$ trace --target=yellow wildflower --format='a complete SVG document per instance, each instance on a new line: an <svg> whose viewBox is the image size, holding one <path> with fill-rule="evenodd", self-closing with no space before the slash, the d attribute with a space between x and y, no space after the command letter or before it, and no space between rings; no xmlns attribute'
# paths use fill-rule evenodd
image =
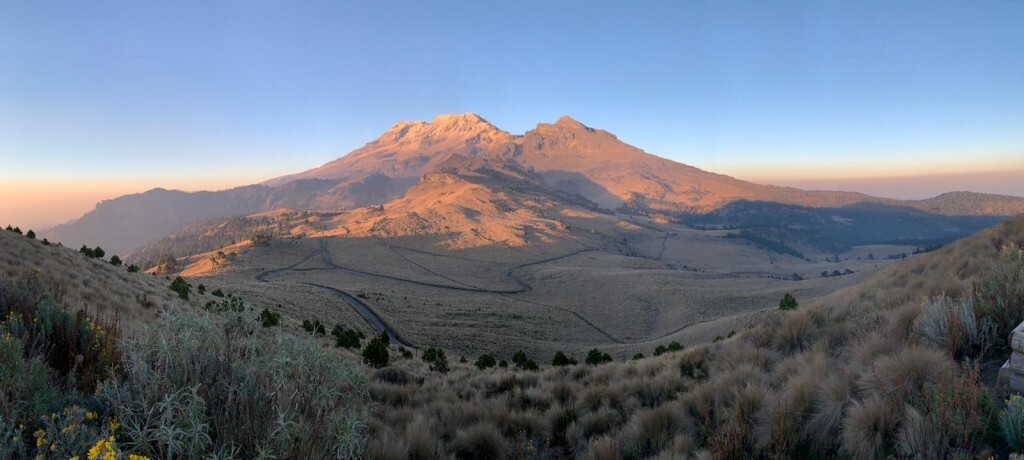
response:
<svg viewBox="0 0 1024 460"><path fill-rule="evenodd" d="M50 449L48 449L52 452L56 450L56 444L54 443L50 445Z"/></svg>
<svg viewBox="0 0 1024 460"><path fill-rule="evenodd" d="M80 460L79 456L72 456L74 457L71 457L67 460Z"/></svg>
<svg viewBox="0 0 1024 460"><path fill-rule="evenodd" d="M150 460L149 457L144 456L135 454L131 454L128 456L128 460Z"/></svg>
<svg viewBox="0 0 1024 460"><path fill-rule="evenodd" d="M111 431L115 431L119 428L119 424L116 418L111 418L108 422Z"/></svg>
<svg viewBox="0 0 1024 460"><path fill-rule="evenodd" d="M113 437L110 437L110 440L105 439L101 439L91 448L87 454L87 460L104 460L116 458L117 451L113 444Z"/></svg>
<svg viewBox="0 0 1024 460"><path fill-rule="evenodd" d="M87 412L86 415L86 419L89 420L93 420L97 418L97 414L94 412Z"/></svg>

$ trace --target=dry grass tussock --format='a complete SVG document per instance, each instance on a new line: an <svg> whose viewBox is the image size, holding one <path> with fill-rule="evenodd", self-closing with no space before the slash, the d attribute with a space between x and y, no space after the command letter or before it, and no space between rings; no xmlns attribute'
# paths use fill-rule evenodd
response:
<svg viewBox="0 0 1024 460"><path fill-rule="evenodd" d="M372 428L379 440L403 438L379 458L421 458L433 454L463 458L878 458L923 455L928 458L1008 452L999 430L998 399L980 382L977 360L999 352L999 345L976 347L983 321L997 322L1004 309L1024 308L1023 286L1016 286L1007 245L1024 243L1024 218L1020 218L929 254L913 258L858 286L779 314L724 341L635 361L545 368L533 372L496 368L478 370L470 364L454 363L447 374L432 372L419 358L399 359L390 365L403 379L379 373L371 378L371 393L380 406ZM992 276L1003 276L999 289L983 287ZM944 294L960 310L934 304ZM534 357L540 363L549 357Z"/></svg>

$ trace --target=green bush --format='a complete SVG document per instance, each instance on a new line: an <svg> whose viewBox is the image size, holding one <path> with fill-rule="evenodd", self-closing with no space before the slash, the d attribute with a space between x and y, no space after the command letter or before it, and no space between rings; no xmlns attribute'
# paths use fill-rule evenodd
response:
<svg viewBox="0 0 1024 460"><path fill-rule="evenodd" d="M361 347L360 339L365 338L364 334L354 329L349 329L341 325L337 325L332 329L331 333L336 339L335 347L342 347L348 349L360 349Z"/></svg>
<svg viewBox="0 0 1024 460"><path fill-rule="evenodd" d="M281 314L279 313L269 311L267 308L264 308L259 317L262 327L266 328L276 326L280 324Z"/></svg>
<svg viewBox="0 0 1024 460"><path fill-rule="evenodd" d="M683 346L674 340L673 342L666 346L662 345L657 346L654 351L654 356L659 356L665 353L670 352L675 352L683 350Z"/></svg>
<svg viewBox="0 0 1024 460"><path fill-rule="evenodd" d="M105 257L105 252L101 247L97 246L93 251L93 255L97 258L101 258Z"/></svg>
<svg viewBox="0 0 1024 460"><path fill-rule="evenodd" d="M30 239L35 239L36 237L36 235L34 231L30 229L31 230L28 230L25 236Z"/></svg>
<svg viewBox="0 0 1024 460"><path fill-rule="evenodd" d="M779 303L779 310L792 310L798 308L798 303L796 299L790 293L786 293ZM837 274L833 276L838 276Z"/></svg>
<svg viewBox="0 0 1024 460"><path fill-rule="evenodd" d="M223 297L225 296L224 292L220 289L219 288L211 292L211 296L212 295L216 297Z"/></svg>
<svg viewBox="0 0 1024 460"><path fill-rule="evenodd" d="M317 319L311 320L304 320L302 324L303 329L308 333L315 337L324 336L326 332L325 326Z"/></svg>
<svg viewBox="0 0 1024 460"><path fill-rule="evenodd" d="M123 263L119 256L115 255L113 256L112 256L109 263L115 266L119 266Z"/></svg>
<svg viewBox="0 0 1024 460"><path fill-rule="evenodd" d="M559 366L576 365L577 363L576 359L569 357L561 351L557 351L552 361L552 366Z"/></svg>
<svg viewBox="0 0 1024 460"><path fill-rule="evenodd" d="M645 357L643 353L636 353L632 358L632 360L637 360L644 359Z"/></svg>
<svg viewBox="0 0 1024 460"><path fill-rule="evenodd" d="M389 340L384 332L381 336L374 337L367 345L364 349L362 355L365 363L376 368L381 368L387 365L389 360L388 348Z"/></svg>
<svg viewBox="0 0 1024 460"><path fill-rule="evenodd" d="M160 458L197 458L210 456L244 458L307 458L314 456L349 458L361 455L367 440L365 426L371 408L364 370L330 355L310 339L283 334L260 335L257 315L246 313L239 315L163 314L155 326L146 327L137 340L125 342L125 378L105 382L96 393L120 422L124 438L119 445L139 454Z"/></svg>
<svg viewBox="0 0 1024 460"><path fill-rule="evenodd" d="M528 358L523 350L518 350L512 357L512 363L518 368L525 370L536 370L540 368L532 359Z"/></svg>
<svg viewBox="0 0 1024 460"><path fill-rule="evenodd" d="M585 362L589 365L597 365L613 361L612 357L607 353L603 353L595 348L589 351Z"/></svg>
<svg viewBox="0 0 1024 460"><path fill-rule="evenodd" d="M134 264L130 264L127 269L128 272L131 273L136 273L140 271L140 267Z"/></svg>
<svg viewBox="0 0 1024 460"><path fill-rule="evenodd" d="M476 367L481 370L488 368L492 368L496 366L496 360L493 354L484 354L479 356L475 363Z"/></svg>
<svg viewBox="0 0 1024 460"><path fill-rule="evenodd" d="M83 312L71 313L51 297L38 272L27 272L17 279L0 278L0 458L68 458L86 451L96 439L103 439L112 434L104 421L91 412L91 418L86 420L87 407L94 407L98 404L91 396L102 379L118 375L121 354L117 342L117 327L98 324Z"/></svg>
<svg viewBox="0 0 1024 460"><path fill-rule="evenodd" d="M184 300L188 300L191 287L181 276L177 276L172 282L169 288L174 291L178 294L180 298Z"/></svg>
<svg viewBox="0 0 1024 460"><path fill-rule="evenodd" d="M430 369L437 372L446 373L449 369L447 358L443 350L431 347L424 351L422 359L429 364Z"/></svg>
<svg viewBox="0 0 1024 460"><path fill-rule="evenodd" d="M205 294L206 290L206 288L204 284L199 284L197 287L197 292L201 295Z"/></svg>

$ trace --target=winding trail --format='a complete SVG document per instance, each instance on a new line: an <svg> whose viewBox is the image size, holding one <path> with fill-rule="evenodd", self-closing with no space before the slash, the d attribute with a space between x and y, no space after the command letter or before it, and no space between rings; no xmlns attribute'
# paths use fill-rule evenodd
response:
<svg viewBox="0 0 1024 460"><path fill-rule="evenodd" d="M315 283L304 282L300 282L300 284L317 287L331 292L344 300L348 303L362 316L365 321L379 333L387 333L391 343L397 344L413 348L419 348L404 339L366 304L348 293L339 289L332 287Z"/></svg>
<svg viewBox="0 0 1024 460"><path fill-rule="evenodd" d="M302 272L306 271L333 270L424 286L459 291L495 294L514 300L560 311L573 316L610 341L620 344L629 343L612 335L577 312L565 308L533 301L514 296L532 290L532 286L514 275L514 271L524 268L564 259L583 253L598 250L597 248L588 247L562 255L547 258L518 265L505 270L502 275L507 281L516 285L516 289L505 290L487 289L461 282L435 272L404 257L403 259L433 274L462 285L458 286L426 282L343 267L334 263L326 239L320 239L320 248L305 256L297 262L285 267L263 271L255 276L256 280L263 282L270 282L268 278L290 271ZM302 284L315 287L329 291L349 304L377 333L387 333L392 342L415 348L415 345L405 340L368 305L346 291L317 283L298 282ZM310 268L304 269L296 268L319 255L326 268Z"/></svg>
<svg viewBox="0 0 1024 460"><path fill-rule="evenodd" d="M600 249L586 245L582 248L568 253L521 264L506 269L501 275L509 283L515 285L515 289L492 289L484 288L446 276L412 260L401 254L399 250L446 257L446 255L399 246L394 246L381 242L405 261L431 274L452 282L453 285L429 282L376 273L340 266L334 262L326 239L319 239L319 248L303 257L298 261L285 267L263 271L256 275L255 279L261 282L270 282L269 278L287 272L326 271L341 271L376 278L441 289L499 295L508 299L562 312L572 316L609 341L623 345L649 343L663 339L696 325L722 319L715 318L696 321L655 337L629 341L614 336L579 313L570 309L523 298L517 295L532 291L532 286L515 275L516 270L553 262ZM322 289L345 301L377 332L387 334L392 343L414 348L419 348L405 339L367 304L348 292L331 286L308 282L297 281L297 283ZM318 256L320 257L324 268L297 268ZM665 244L670 236L667 232L662 240L662 247L657 259L660 259L665 250ZM462 258L478 262L486 261Z"/></svg>

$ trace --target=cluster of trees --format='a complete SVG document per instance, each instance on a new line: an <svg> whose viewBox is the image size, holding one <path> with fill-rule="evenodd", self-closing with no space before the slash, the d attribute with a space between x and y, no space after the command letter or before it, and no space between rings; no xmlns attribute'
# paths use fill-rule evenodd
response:
<svg viewBox="0 0 1024 460"><path fill-rule="evenodd" d="M535 361L527 356L522 349L515 351L511 359L513 365L517 368L524 370L536 370L540 368ZM476 367L481 370L497 367L506 368L509 364L504 360L497 360L494 354L487 353L479 356L475 363ZM589 365L594 366L615 361L610 354L595 348L588 352L584 362ZM561 351L557 351L551 362L551 366L558 367L578 364L577 359ZM667 345L660 345L653 350L656 357L668 352L682 351L684 346L674 341ZM640 359L644 357L643 353L637 353L632 359Z"/></svg>
<svg viewBox="0 0 1024 460"><path fill-rule="evenodd" d="M845 271L841 272L837 269L830 272L826 270L820 273L820 277L824 278L829 277L836 277L855 273L855 271L849 269L845 269Z"/></svg>
<svg viewBox="0 0 1024 460"><path fill-rule="evenodd" d="M90 258L96 258L103 259L106 254L102 248L98 246L94 249L84 245L80 248L79 252Z"/></svg>
<svg viewBox="0 0 1024 460"><path fill-rule="evenodd" d="M22 235L23 233L20 227L13 227L9 224L6 228L6 230L17 234ZM27 238L32 239L36 239L36 233L31 229L24 233ZM45 237L41 242L41 243L48 246L51 244Z"/></svg>

